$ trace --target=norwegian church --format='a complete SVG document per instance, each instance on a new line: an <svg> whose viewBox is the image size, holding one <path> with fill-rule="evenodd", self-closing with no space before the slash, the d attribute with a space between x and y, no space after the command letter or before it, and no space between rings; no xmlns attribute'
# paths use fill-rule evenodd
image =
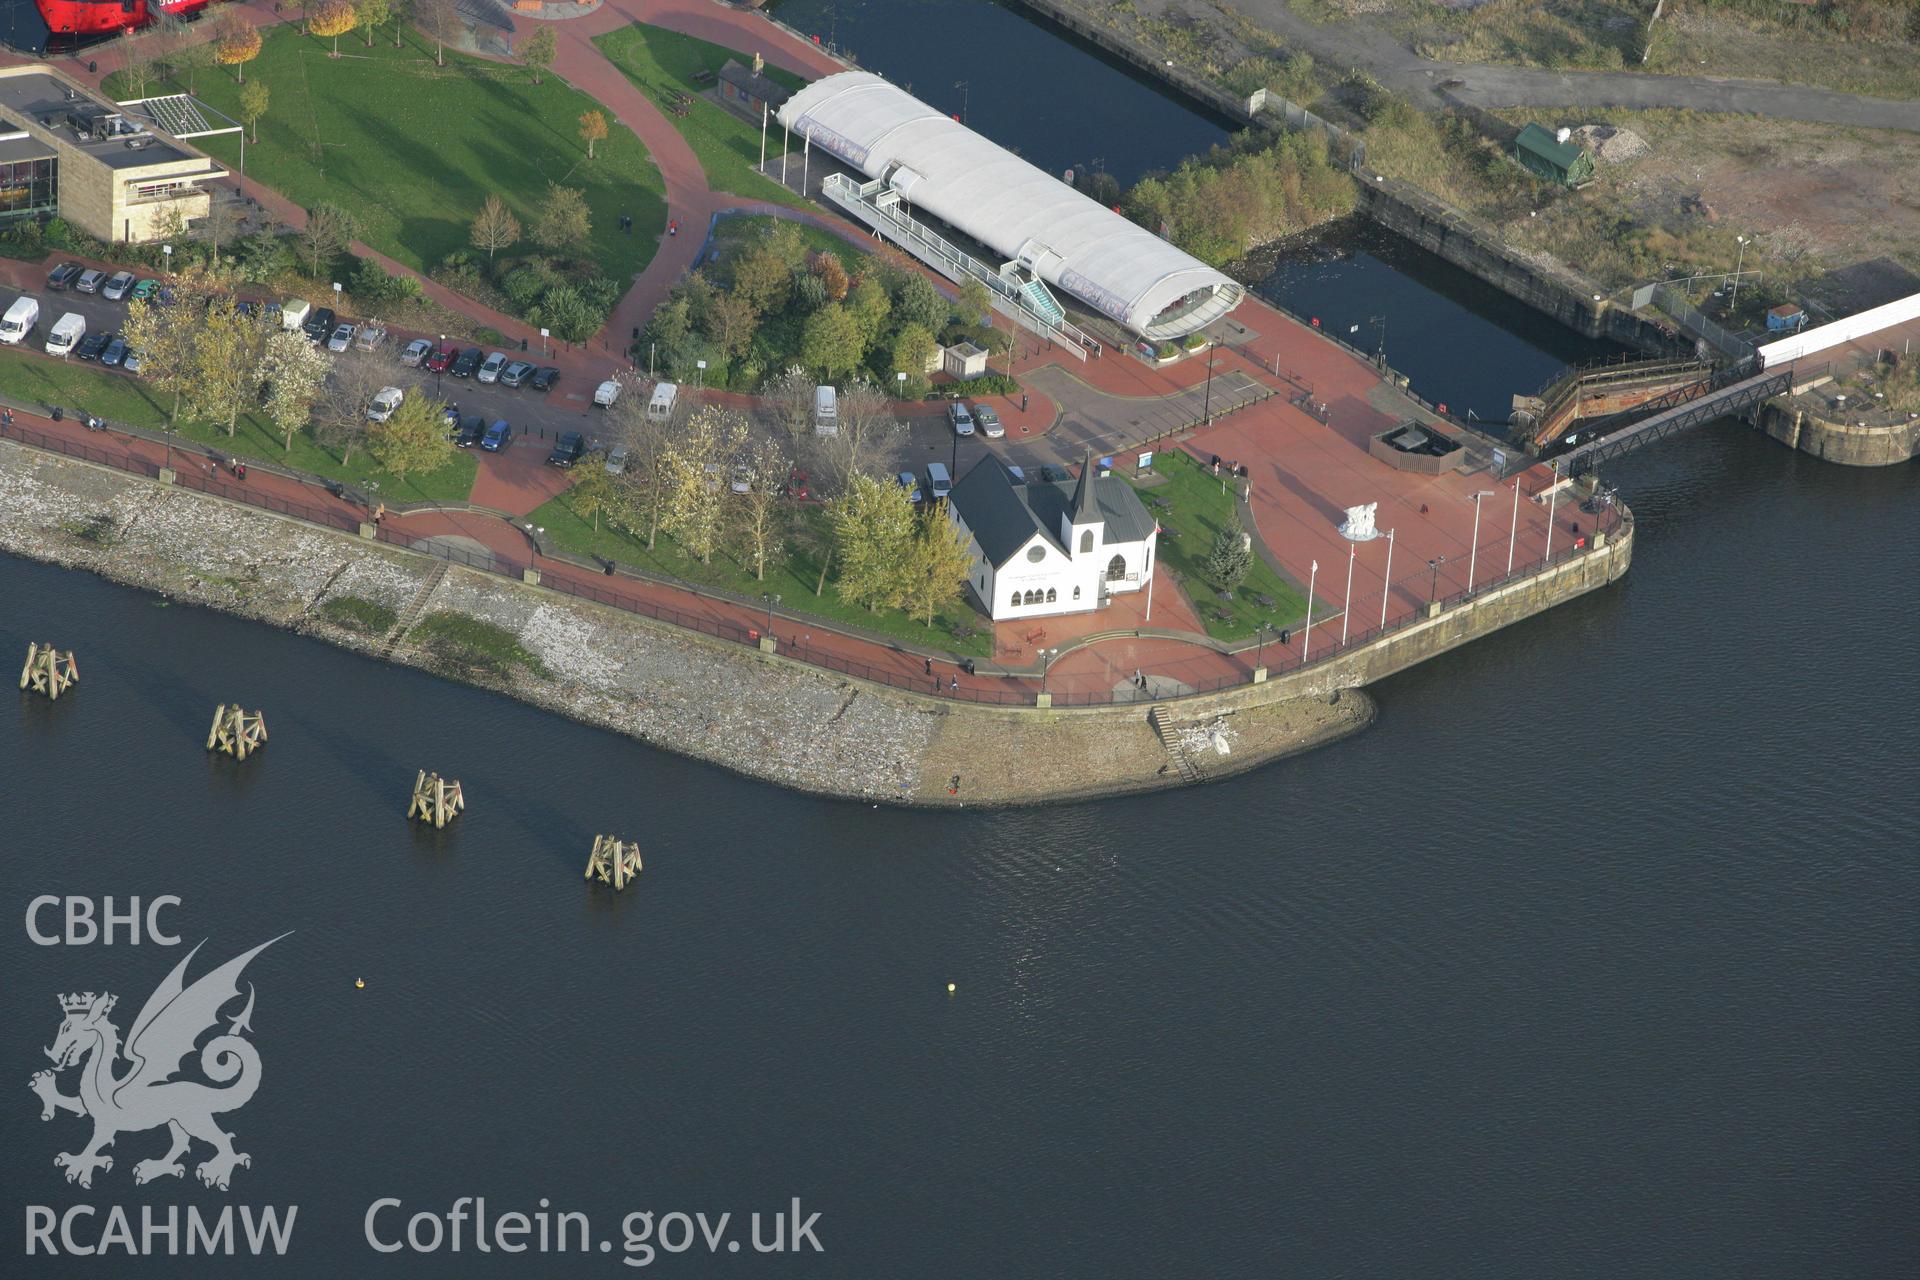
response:
<svg viewBox="0 0 1920 1280"><path fill-rule="evenodd" d="M1144 590L1152 573L1158 527L1131 486L1115 475L1102 475L1089 455L1077 478L1061 482L1021 481L991 455L974 466L954 487L947 502L948 517L967 540L972 560L968 586L994 622L1083 612L1103 607L1112 596Z"/></svg>

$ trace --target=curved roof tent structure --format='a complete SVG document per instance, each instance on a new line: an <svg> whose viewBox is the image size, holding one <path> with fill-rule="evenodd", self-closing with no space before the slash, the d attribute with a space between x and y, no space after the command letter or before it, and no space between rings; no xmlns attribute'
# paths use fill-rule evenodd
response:
<svg viewBox="0 0 1920 1280"><path fill-rule="evenodd" d="M1244 298L1243 286L871 72L851 71L828 76L797 92L777 113L782 123L873 179L885 181L903 200L934 215L1134 333L1156 341L1181 338L1228 314Z"/></svg>

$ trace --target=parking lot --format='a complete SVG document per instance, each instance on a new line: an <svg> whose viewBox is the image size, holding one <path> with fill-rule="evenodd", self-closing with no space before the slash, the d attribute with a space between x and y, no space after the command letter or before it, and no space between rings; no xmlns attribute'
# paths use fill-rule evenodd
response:
<svg viewBox="0 0 1920 1280"><path fill-rule="evenodd" d="M569 370L546 392L481 383L474 377L460 378L402 366L399 353L416 334L390 329L388 337L371 356L391 366L391 383L406 389L420 388L459 407L462 412L506 419L521 433L536 442L572 430L591 430L592 392L598 380ZM88 335L120 333L126 324L129 302L110 300L99 293L85 294L71 288L54 290L43 287L0 292L0 311L24 295L39 301L39 321L21 348L44 354L47 335L65 314L77 314L85 321ZM536 364L544 363L538 350L523 355L515 348L505 348L509 359L526 359ZM102 368L102 373L115 374L115 370Z"/></svg>

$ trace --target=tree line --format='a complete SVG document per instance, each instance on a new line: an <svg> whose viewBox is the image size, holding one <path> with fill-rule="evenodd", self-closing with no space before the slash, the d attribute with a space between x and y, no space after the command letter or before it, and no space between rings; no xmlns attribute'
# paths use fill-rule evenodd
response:
<svg viewBox="0 0 1920 1280"><path fill-rule="evenodd" d="M367 418L370 401L393 371L356 352L336 363L300 330L289 330L260 310L243 310L213 271L190 265L171 281L172 300L136 299L130 305L122 336L141 357L140 377L172 400L166 416L170 425L185 417L221 427L232 437L243 414L258 414L274 428L287 452L303 430L349 463L355 448L365 445L382 468L399 477L436 470L454 456L440 402L414 391L384 423Z"/></svg>

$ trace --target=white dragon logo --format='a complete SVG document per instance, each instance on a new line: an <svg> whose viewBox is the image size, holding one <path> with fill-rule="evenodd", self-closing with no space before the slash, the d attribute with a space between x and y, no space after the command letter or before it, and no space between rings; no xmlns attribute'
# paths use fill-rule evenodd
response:
<svg viewBox="0 0 1920 1280"><path fill-rule="evenodd" d="M161 1158L140 1160L133 1168L136 1184L164 1176L183 1177L182 1157L196 1138L214 1147L214 1155L196 1167L201 1183L226 1191L235 1165L251 1166L250 1156L234 1149L231 1136L215 1122L214 1115L239 1109L253 1097L261 1077L258 1051L241 1033L249 1030L255 995L249 982L245 1009L199 1050L200 1068L207 1078L226 1087L216 1088L196 1081L173 1079L203 1033L219 1024L221 1007L239 996L238 979L245 966L278 937L242 954L187 986L182 978L199 945L183 958L145 1003L130 1030L123 1054L133 1067L117 1077L113 1069L122 1052L118 1030L108 1019L117 997L90 992L60 997L64 1018L53 1046L45 1051L56 1067L33 1074L29 1087L43 1100L42 1121L61 1111L92 1117L95 1132L83 1151L56 1155L54 1165L65 1169L67 1180L89 1188L95 1170L111 1170L113 1159L101 1153L119 1134L167 1126L172 1148ZM82 1063L77 1096L58 1093L55 1073Z"/></svg>

